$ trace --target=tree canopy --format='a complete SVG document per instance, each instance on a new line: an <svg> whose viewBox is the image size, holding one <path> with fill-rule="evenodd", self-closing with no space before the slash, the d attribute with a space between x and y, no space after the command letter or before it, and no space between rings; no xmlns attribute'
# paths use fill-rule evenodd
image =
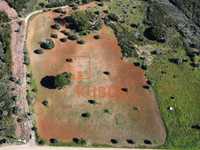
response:
<svg viewBox="0 0 200 150"><path fill-rule="evenodd" d="M87 31L96 30L100 29L102 22L101 23L101 18L96 14L92 11L78 11L74 12L70 17L69 20L70 26L74 28L76 31L81 32L85 31L85 32Z"/></svg>
<svg viewBox="0 0 200 150"><path fill-rule="evenodd" d="M64 72L60 74L55 77L55 84L56 88L61 89L65 86L70 84L71 83L71 79L72 75L70 72Z"/></svg>
<svg viewBox="0 0 200 150"><path fill-rule="evenodd" d="M55 45L52 39L47 39L43 41L42 41L40 45L42 49L43 48L46 49L50 49L54 48Z"/></svg>

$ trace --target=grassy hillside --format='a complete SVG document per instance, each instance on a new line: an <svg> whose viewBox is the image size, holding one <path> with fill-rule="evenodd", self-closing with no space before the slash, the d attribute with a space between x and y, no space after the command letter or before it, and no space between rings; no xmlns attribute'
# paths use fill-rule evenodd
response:
<svg viewBox="0 0 200 150"><path fill-rule="evenodd" d="M166 143L164 147L171 148L177 147L180 148L196 148L200 146L200 141L198 140L200 135L199 131L196 129L191 129L192 125L199 123L200 117L200 108L199 110L200 103L199 99L200 95L199 90L200 92L200 70L194 70L189 63L189 62L178 65L169 62L169 58L179 57L180 58L187 58L184 53L184 49L178 49L178 53L176 54L170 50L164 55L160 57L160 56L155 58L154 61L147 72L147 75L152 82L154 83L153 86L159 105L162 117L165 123L167 131L167 138ZM168 110L171 106L174 110L172 111Z"/></svg>

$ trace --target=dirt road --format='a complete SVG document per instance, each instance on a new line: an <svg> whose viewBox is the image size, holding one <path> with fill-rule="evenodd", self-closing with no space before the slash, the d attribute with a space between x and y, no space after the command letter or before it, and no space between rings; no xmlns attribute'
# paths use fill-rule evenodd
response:
<svg viewBox="0 0 200 150"><path fill-rule="evenodd" d="M0 150L12 150L10 149L15 150L56 150L54 149L59 150L89 150L87 149L92 150L105 150L105 148L81 148L75 147L77 148L69 147L65 148L67 147L54 147L44 146L38 147L40 146L34 146L30 147L29 145L22 145L20 146L10 146L2 148L0 148ZM106 148L106 150L126 150L128 149L114 148ZM141 149L132 149L135 150L143 150ZM147 150L152 150L150 149L149 149Z"/></svg>

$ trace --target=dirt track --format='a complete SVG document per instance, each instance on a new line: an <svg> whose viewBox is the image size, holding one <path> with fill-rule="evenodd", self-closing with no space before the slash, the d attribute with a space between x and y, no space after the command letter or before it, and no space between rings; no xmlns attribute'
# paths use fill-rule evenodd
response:
<svg viewBox="0 0 200 150"><path fill-rule="evenodd" d="M19 146L10 146L2 148L0 148L0 150L12 150L10 149L15 150L105 150L105 148L81 148L77 147L75 148L69 147L65 148L67 147L57 147L41 146L42 147L36 146L23 145ZM106 148L106 150L126 150L128 149L123 149L119 148L121 149L113 148ZM143 150L141 149L133 149L136 150ZM147 150L152 150L150 149L149 149Z"/></svg>

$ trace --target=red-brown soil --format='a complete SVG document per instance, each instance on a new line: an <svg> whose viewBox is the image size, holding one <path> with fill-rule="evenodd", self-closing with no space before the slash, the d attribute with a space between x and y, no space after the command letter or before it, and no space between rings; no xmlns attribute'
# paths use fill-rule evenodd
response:
<svg viewBox="0 0 200 150"><path fill-rule="evenodd" d="M65 36L60 32L58 39L54 39L56 47L50 50L45 50L44 54L39 55L32 52L39 47L39 42L49 37L52 32L58 32L50 28L53 23L53 18L56 14L52 12L46 12L34 16L29 23L27 41L27 46L31 60L31 67L38 89L36 100L34 105L34 109L36 114L36 124L38 128L38 133L40 137L46 140L52 138L56 138L61 141L67 143L71 142L73 137L83 137L88 143L95 144L111 144L110 139L117 139L120 143L112 146L126 146L128 147L144 145L144 139L152 140L153 146L163 144L165 139L165 131L154 96L151 91L143 88L143 85L147 85L143 70L132 65L126 62L121 59L121 50L111 29L105 26L98 32L101 38L97 40L93 38L94 34L82 37L87 42L82 45L78 44L74 41L69 41L62 43L59 39ZM74 77L71 84L62 90L52 89L48 89L40 85L41 79L48 75L55 75L67 71L73 73ZM91 116L87 119L81 117L82 112L90 112ZM87 102L88 99L94 99L98 104L92 105ZM126 138L135 141L135 145L131 145L126 142ZM46 99L50 103L46 108L41 102ZM66 62L66 58L73 58L73 63ZM103 109L109 109L110 113L105 113ZM106 76L103 71L107 71L111 74ZM127 92L122 91L121 88L128 88ZM83 78L80 77L82 72Z"/></svg>

